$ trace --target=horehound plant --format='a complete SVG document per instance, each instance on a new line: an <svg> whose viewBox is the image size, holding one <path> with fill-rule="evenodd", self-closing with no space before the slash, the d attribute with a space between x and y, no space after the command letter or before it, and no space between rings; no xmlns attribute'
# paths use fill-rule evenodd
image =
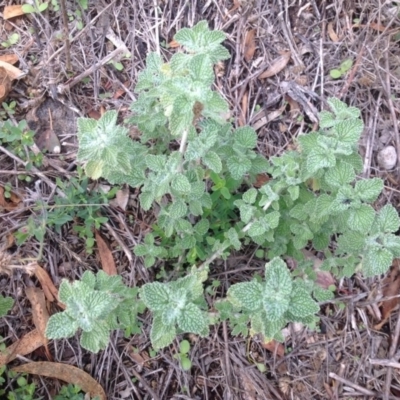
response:
<svg viewBox="0 0 400 400"><path fill-rule="evenodd" d="M248 334L250 321L250 334L262 334L265 339L283 339L281 330L289 321L298 321L315 328L318 302L331 299L334 293L315 284L315 270L303 254L304 249L317 251L324 259L322 268L337 277L350 276L357 272L370 276L386 273L394 257L400 256L400 239L394 234L400 226L400 219L390 204L377 211L372 206L383 189L383 181L377 178L365 180L356 177L363 167L357 144L363 129L359 110L336 99L327 100L331 111L321 111L319 130L298 137L293 150L268 160L256 152L257 135L251 127L234 128L224 117L229 105L212 87L214 80L213 66L229 57L228 51L221 45L225 38L224 32L209 30L206 22L202 21L192 28L181 29L174 38L182 47L166 63L156 52L148 55L146 69L140 73L136 88L138 99L132 106L133 116L125 123L136 125L141 132L140 141L129 138L127 127L117 124L117 112L108 110L98 121L81 117L78 122L79 160L83 163L87 175L94 179L104 178L112 184L127 184L140 189L140 205L144 211L152 209L158 218L152 230L134 250L136 255L143 257L146 266L151 267L158 259L170 262L178 269L197 264L175 281L146 283L139 290L140 303L135 296L124 301L125 291L119 282L117 292L104 285L96 285L94 276L84 276L81 283L62 283L60 298L67 306L67 310L50 318L47 334L49 338L67 337L82 329L82 346L94 351L105 348L110 330L120 326L130 332L137 330L136 316L138 305L145 306L154 314L150 339L155 349L169 345L178 333L190 332L206 337L211 323L226 319L230 321L234 334ZM208 278L208 268L217 257L227 258L231 251L252 243L265 250L269 261L265 266L265 279L235 283L228 290L226 299L218 299L215 304L207 304L203 290L204 283ZM131 304L132 319L116 313L115 295L124 305ZM252 186L257 174L268 173L271 179L259 189ZM280 257L291 257L297 261L297 267L291 271ZM69 290L74 285L80 286L78 291Z"/></svg>

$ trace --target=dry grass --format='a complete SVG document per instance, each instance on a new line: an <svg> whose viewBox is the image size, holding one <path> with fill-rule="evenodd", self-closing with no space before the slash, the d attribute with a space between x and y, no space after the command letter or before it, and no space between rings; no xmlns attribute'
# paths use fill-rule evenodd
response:
<svg viewBox="0 0 400 400"><path fill-rule="evenodd" d="M327 97L335 96L362 110L365 128L360 147L364 160L364 177L383 177L386 187L377 207L390 202L396 206L399 200L399 169L384 171L376 163L377 152L391 143L400 155L398 117L400 110L400 94L399 2L379 0L321 1L256 0L237 2L208 0L118 1L102 1L91 2L88 10L82 10L83 29L79 30L76 19L69 24L71 41L69 57L73 71L67 71L65 44L59 35L63 28L60 13L47 13L0 23L0 35L3 41L10 32L19 31L20 43L1 53L14 52L20 57L20 68L27 71L27 77L16 84L10 96L19 103L17 119L21 118L44 98L60 101L78 116L107 109L119 110L121 118L129 114L128 107L135 98L134 89L138 72L144 68L147 51L159 50L167 60L174 51L163 46L171 41L175 32L206 18L212 27L227 32L226 45L233 57L218 70L216 87L229 102L235 125L249 124L257 127L259 151L269 157L284 152L298 135L309 130L317 111L325 108ZM82 351L75 339L52 343L52 352L56 361L72 364L88 372L103 385L110 399L390 399L400 398L400 368L388 365L388 361L398 361L399 315L395 312L381 331L373 330L379 316L380 278L364 280L358 276L338 282L338 300L322 306L320 332L314 333L290 327L285 356L281 357L264 349L259 341L229 336L229 326L221 324L205 339L192 338L191 359L194 365L190 372L183 372L174 358L178 342L153 357L149 356L149 316L144 316L144 334L127 339L115 332L107 350L95 356ZM24 207L2 213L0 221L0 237L4 240L8 234L25 222L38 195L49 202L54 196L54 177L73 176L76 151L75 132L61 127L59 133L64 158L48 156L50 163L39 174L33 171L33 183L25 188L16 178L16 171L24 168L3 152L0 156L0 183L9 182L24 193ZM132 191L129 212L137 222L130 224L126 215L110 208L104 210L111 220L102 230L111 239L119 271L129 285L148 281L153 272L144 269L140 260L132 256L130 249L143 238L142 231L151 221L137 209L137 193ZM59 234L48 230L42 261L56 285L64 275L75 280L86 268L97 269L100 261L84 252L84 244L68 226ZM24 294L24 286L36 283L20 269L8 276L3 275L0 284L2 293L12 296L17 302L11 314L0 322L0 332L8 345L33 328L30 306ZM222 281L222 293L238 273L248 276L263 265L250 253L213 266L213 275ZM290 60L282 71L266 79L257 78L279 57L291 51ZM109 64L108 54L125 47L132 53L131 59L121 59L124 69L119 71ZM38 249L36 241L32 240L20 248L13 247L15 260L36 256ZM349 57L354 63L351 72L334 81L328 72ZM38 381L39 393L48 399L61 385L53 380L43 379ZM246 33L255 30L255 53L247 62L244 57L249 48L245 44ZM29 355L30 360L44 360L44 352ZM266 365L266 373L260 373L256 363ZM67 2L72 11L77 9L76 2ZM0 0L0 7L13 3Z"/></svg>

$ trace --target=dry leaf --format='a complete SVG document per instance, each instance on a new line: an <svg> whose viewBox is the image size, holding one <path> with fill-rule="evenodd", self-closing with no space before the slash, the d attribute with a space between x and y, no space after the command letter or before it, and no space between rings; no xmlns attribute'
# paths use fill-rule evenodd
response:
<svg viewBox="0 0 400 400"><path fill-rule="evenodd" d="M22 5L12 5L8 6L5 6L3 13L3 16L4 20L5 20L19 16L24 15L25 15L24 11L22 9Z"/></svg>
<svg viewBox="0 0 400 400"><path fill-rule="evenodd" d="M239 0L233 0L233 4L232 8L227 12L230 13L231 13L238 9L241 5L241 1Z"/></svg>
<svg viewBox="0 0 400 400"><path fill-rule="evenodd" d="M330 38L333 42L338 42L339 40L339 38L334 30L333 26L333 22L329 22L327 28L328 34Z"/></svg>
<svg viewBox="0 0 400 400"><path fill-rule="evenodd" d="M291 53L292 52L288 51L282 55L277 58L273 61L268 69L260 75L258 77L259 79L263 79L271 77L277 74L283 70L285 68L289 61L291 57Z"/></svg>
<svg viewBox="0 0 400 400"><path fill-rule="evenodd" d="M98 120L101 118L101 113L99 111L92 109L88 112L88 117L89 117L93 119Z"/></svg>
<svg viewBox="0 0 400 400"><path fill-rule="evenodd" d="M180 45L177 41L173 40L172 41L168 43L168 47L172 48L176 48L180 46Z"/></svg>
<svg viewBox="0 0 400 400"><path fill-rule="evenodd" d="M238 124L239 126L243 126L246 125L246 113L248 106L248 91L247 91L243 94L242 98L241 113L239 117Z"/></svg>
<svg viewBox="0 0 400 400"><path fill-rule="evenodd" d="M254 55L256 49L256 45L255 38L256 31L255 29L251 29L246 33L244 47L244 57L247 62L251 61Z"/></svg>
<svg viewBox="0 0 400 400"><path fill-rule="evenodd" d="M126 209L129 199L130 194L129 187L124 188L117 191L115 199L110 200L109 204L114 207L119 208L124 211L126 211Z"/></svg>
<svg viewBox="0 0 400 400"><path fill-rule="evenodd" d="M261 173L256 176L256 180L253 184L253 185L255 188L259 188L265 184L270 180L270 177L265 173Z"/></svg>
<svg viewBox="0 0 400 400"><path fill-rule="evenodd" d="M106 400L107 398L103 389L99 383L84 371L76 367L66 364L50 362L32 362L12 368L13 371L23 373L35 374L52 378L54 378L79 386L85 393L89 393L91 397L99 396L101 400Z"/></svg>
<svg viewBox="0 0 400 400"><path fill-rule="evenodd" d="M25 73L16 67L6 62L0 60L0 67L2 67L7 71L7 75L10 80L19 79L25 76ZM1 78L0 81L1 83Z"/></svg>
<svg viewBox="0 0 400 400"><path fill-rule="evenodd" d="M57 135L55 133L52 129L44 129L46 130L41 130L36 133L35 138L35 142L38 147L41 151L45 150L50 153L59 154L61 150L61 145Z"/></svg>
<svg viewBox="0 0 400 400"><path fill-rule="evenodd" d="M8 95L11 90L11 80L9 77L6 69L2 67L0 67L0 102L4 101Z"/></svg>
<svg viewBox="0 0 400 400"><path fill-rule="evenodd" d="M270 351L270 352L275 354L276 353L279 357L283 357L285 353L284 347L283 344L278 342L274 340L273 340L266 342L262 343L262 347Z"/></svg>
<svg viewBox="0 0 400 400"><path fill-rule="evenodd" d="M49 316L46 305L45 297L43 291L37 288L33 287L27 287L25 291L27 297L31 304L32 308L32 315L34 323L36 328L42 335L45 348L46 354L49 359L53 359L48 348L48 341L45 335L45 332Z"/></svg>
<svg viewBox="0 0 400 400"><path fill-rule="evenodd" d="M35 263L35 268L34 272L40 283L44 293L48 301L52 302L58 299L58 291L47 272L47 271L42 268L39 264ZM58 304L61 308L65 309L65 307L62 303L58 303Z"/></svg>
<svg viewBox="0 0 400 400"><path fill-rule="evenodd" d="M268 123L280 117L286 107L285 105L280 108L271 112L270 112L265 116L261 118L256 122L252 125L253 127L256 131ZM264 115L266 114L265 112Z"/></svg>
<svg viewBox="0 0 400 400"><path fill-rule="evenodd" d="M383 301L381 305L382 321L373 328L380 330L390 317L392 311L395 310L400 303L400 297L395 297L394 296L400 295L400 259L394 259L392 266L389 273L383 281L383 288L382 295L386 298L390 297L394 297L388 300Z"/></svg>
<svg viewBox="0 0 400 400"><path fill-rule="evenodd" d="M112 253L107 244L101 236L99 232L95 229L95 236L98 249L101 261L103 271L107 273L109 275L117 275L117 271L113 257Z"/></svg>
<svg viewBox="0 0 400 400"><path fill-rule="evenodd" d="M0 55L0 61L7 63L12 65L18 62L19 59L17 55L15 54L3 54L5 55Z"/></svg>
<svg viewBox="0 0 400 400"><path fill-rule="evenodd" d="M32 315L34 323L38 331L42 333L42 334L45 339L45 335L44 335L49 317L48 311L47 310L44 292L40 289L33 287L27 287L25 291L27 297L31 304L32 308Z"/></svg>
<svg viewBox="0 0 400 400"><path fill-rule="evenodd" d="M4 187L0 185L0 209L2 208L7 211L11 211L16 209L17 208L18 208L21 203L21 199L15 192L11 191L10 196L9 198L5 198L5 191Z"/></svg>
<svg viewBox="0 0 400 400"><path fill-rule="evenodd" d="M35 350L40 347L44 344L42 334L36 329L27 334L0 353L0 366L6 365L8 363L13 360L19 355L26 355L31 353Z"/></svg>

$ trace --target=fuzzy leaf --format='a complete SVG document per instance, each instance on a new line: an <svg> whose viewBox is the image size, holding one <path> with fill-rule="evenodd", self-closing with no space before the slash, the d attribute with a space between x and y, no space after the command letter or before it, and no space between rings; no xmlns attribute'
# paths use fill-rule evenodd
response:
<svg viewBox="0 0 400 400"><path fill-rule="evenodd" d="M241 243L239 239L237 231L233 228L230 228L226 233L225 231L225 236L229 241L230 245L232 245L236 250L240 250L241 246Z"/></svg>
<svg viewBox="0 0 400 400"><path fill-rule="evenodd" d="M171 218L176 219L186 216L187 211L187 207L184 201L180 200L176 200L171 206L169 210L169 212L171 216Z"/></svg>
<svg viewBox="0 0 400 400"><path fill-rule="evenodd" d="M216 173L220 173L222 169L222 163L220 158L216 153L212 151L208 151L202 159L203 163L210 169L214 172Z"/></svg>
<svg viewBox="0 0 400 400"><path fill-rule="evenodd" d="M353 169L350 164L344 162L340 162L334 167L329 169L325 175L325 179L328 184L334 187L340 187L343 185L353 182L355 178L355 173Z"/></svg>
<svg viewBox="0 0 400 400"><path fill-rule="evenodd" d="M263 303L264 309L267 315L267 318L271 321L276 321L281 318L289 306L290 300L290 296L292 289L292 282L289 270L283 260L279 258L275 258L265 265L265 285Z"/></svg>
<svg viewBox="0 0 400 400"><path fill-rule="evenodd" d="M150 338L152 345L155 350L158 350L167 346L172 343L173 340L176 336L176 329L174 325L166 326L163 324L161 316L155 315L153 319L152 326L150 334Z"/></svg>
<svg viewBox="0 0 400 400"><path fill-rule="evenodd" d="M300 317L300 318L315 314L319 311L319 307L317 303L313 300L309 293L303 288L299 287L295 287L292 293L291 298L290 305L289 309L292 315L296 317Z"/></svg>
<svg viewBox="0 0 400 400"><path fill-rule="evenodd" d="M151 207L153 203L154 199L154 194L151 192L143 192L139 195L140 203L140 204L144 211L148 211Z"/></svg>
<svg viewBox="0 0 400 400"><path fill-rule="evenodd" d="M257 195L257 190L254 188L252 188L248 190L243 194L243 199L246 203L251 204L255 203Z"/></svg>
<svg viewBox="0 0 400 400"><path fill-rule="evenodd" d="M356 209L352 209L349 216L348 225L351 229L356 230L360 232L368 232L372 225L374 221L375 217L375 210L371 206L367 205L362 205Z"/></svg>
<svg viewBox="0 0 400 400"><path fill-rule="evenodd" d="M228 289L227 297L230 303L237 307L241 308L247 311L256 311L260 309L262 305L263 288L261 284L254 280L250 282L237 283L232 286Z"/></svg>
<svg viewBox="0 0 400 400"><path fill-rule="evenodd" d="M195 305L192 303L187 303L179 315L177 320L179 328L185 332L198 334L204 336L204 333L208 331L208 321L205 317L203 312Z"/></svg>
<svg viewBox="0 0 400 400"><path fill-rule="evenodd" d="M362 201L371 203L375 201L383 189L383 181L378 178L373 178L371 179L358 181L355 186L355 191L359 197Z"/></svg>
<svg viewBox="0 0 400 400"><path fill-rule="evenodd" d="M341 144L353 145L357 143L360 137L364 127L363 122L359 119L351 119L353 120L348 120L340 122L336 125L337 137Z"/></svg>
<svg viewBox="0 0 400 400"><path fill-rule="evenodd" d="M109 342L109 331L105 324L97 324L94 329L89 332L82 332L80 343L82 347L94 353L96 353L101 350L104 350L107 346Z"/></svg>
<svg viewBox="0 0 400 400"><path fill-rule="evenodd" d="M175 175L171 183L171 188L182 194L189 194L191 191L191 186L188 179L185 175L181 174L176 174L178 175Z"/></svg>
<svg viewBox="0 0 400 400"><path fill-rule="evenodd" d="M51 339L55 339L68 338L74 336L74 335L78 329L77 321L72 318L65 312L61 312L53 315L49 318L47 325L45 334L47 338Z"/></svg>
<svg viewBox="0 0 400 400"><path fill-rule="evenodd" d="M393 261L393 257L392 253L388 250L377 246L374 246L369 249L364 256L362 267L363 272L366 277L371 277L375 275L380 275L386 273L390 267Z"/></svg>
<svg viewBox="0 0 400 400"><path fill-rule="evenodd" d="M235 130L234 137L236 143L243 147L248 149L252 149L256 147L257 141L257 135L255 131L251 128L247 126L246 127L242 127Z"/></svg>
<svg viewBox="0 0 400 400"><path fill-rule="evenodd" d="M399 229L400 225L400 219L398 214L395 209L391 204L387 204L378 212L377 219L377 224L379 225L380 231L385 232L395 232Z"/></svg>
<svg viewBox="0 0 400 400"><path fill-rule="evenodd" d="M171 293L169 288L161 283L157 282L151 282L153 283L148 283L142 286L140 290L140 296L144 303L150 310L154 312L158 311L162 311L169 305L170 301Z"/></svg>
<svg viewBox="0 0 400 400"><path fill-rule="evenodd" d="M233 178L237 180L241 179L251 168L251 162L249 159L245 159L238 156L232 156L234 157L230 157L227 161L227 164L230 172L231 172Z"/></svg>

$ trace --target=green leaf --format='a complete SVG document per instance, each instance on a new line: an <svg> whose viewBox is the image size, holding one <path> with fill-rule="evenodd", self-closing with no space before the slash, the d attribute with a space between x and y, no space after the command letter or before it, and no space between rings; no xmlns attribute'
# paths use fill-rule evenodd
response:
<svg viewBox="0 0 400 400"><path fill-rule="evenodd" d="M171 206L169 210L169 212L171 216L171 218L176 219L186 216L187 210L187 206L184 201L180 200L176 200Z"/></svg>
<svg viewBox="0 0 400 400"><path fill-rule="evenodd" d="M237 231L233 228L230 228L226 233L225 231L225 236L229 241L230 245L232 245L236 250L240 250L241 246L241 243L239 239Z"/></svg>
<svg viewBox="0 0 400 400"><path fill-rule="evenodd" d="M177 320L179 328L186 332L198 334L204 337L208 332L208 321L203 312L197 306L192 303L187 303L179 315Z"/></svg>
<svg viewBox="0 0 400 400"><path fill-rule="evenodd" d="M325 175L324 180L330 185L334 187L340 187L343 185L353 182L355 178L355 174L354 170L350 164L343 162L338 162L338 164L332 168L329 169Z"/></svg>
<svg viewBox="0 0 400 400"><path fill-rule="evenodd" d="M183 354L187 354L190 350L190 345L189 341L185 340L182 340L180 343L180 353Z"/></svg>
<svg viewBox="0 0 400 400"><path fill-rule="evenodd" d="M167 162L167 157L164 155L151 155L151 154L146 157L146 163L147 167L153 171L157 172L161 172L165 170L166 160Z"/></svg>
<svg viewBox="0 0 400 400"><path fill-rule="evenodd" d="M144 211L148 211L151 207L153 203L154 199L154 194L151 192L142 192L139 196L140 201L140 205Z"/></svg>
<svg viewBox="0 0 400 400"><path fill-rule="evenodd" d="M68 338L74 336L77 330L78 330L78 326L77 321L72 318L65 312L61 312L53 315L49 318L46 329L45 334L47 338L51 339L55 339Z"/></svg>
<svg viewBox="0 0 400 400"><path fill-rule="evenodd" d="M363 122L359 119L348 120L339 122L336 126L337 136L338 139L341 144L355 145L358 141L360 137L364 127Z"/></svg>
<svg viewBox="0 0 400 400"><path fill-rule="evenodd" d="M238 156L232 156L234 157L230 157L227 161L227 164L228 168L231 173L233 178L237 180L242 179L245 174L251 169L251 161L247 158L245 159Z"/></svg>
<svg viewBox="0 0 400 400"><path fill-rule="evenodd" d="M367 205L362 205L356 209L352 209L349 215L348 225L350 229L356 230L360 232L368 232L373 224L375 217L375 210L371 206Z"/></svg>
<svg viewBox="0 0 400 400"><path fill-rule="evenodd" d="M153 319L152 326L150 334L150 338L152 345L155 350L158 350L167 346L171 344L173 340L176 336L176 329L174 325L166 326L162 323L161 316L155 315Z"/></svg>
<svg viewBox="0 0 400 400"><path fill-rule="evenodd" d="M346 59L340 64L340 68L343 73L344 73L348 72L351 68L353 64L353 61L350 59Z"/></svg>
<svg viewBox="0 0 400 400"><path fill-rule="evenodd" d="M237 307L244 309L248 311L258 311L262 307L263 289L262 285L254 280L253 281L240 283L235 284L228 289L227 297L230 303Z"/></svg>
<svg viewBox="0 0 400 400"><path fill-rule="evenodd" d="M290 295L292 291L292 282L289 270L282 259L278 258L275 258L265 265L265 289L264 293L263 304L268 320L272 321L276 321L280 319L288 308L290 301Z"/></svg>
<svg viewBox="0 0 400 400"><path fill-rule="evenodd" d="M330 76L334 79L339 79L342 75L341 71L337 69L334 69L330 70Z"/></svg>
<svg viewBox="0 0 400 400"><path fill-rule="evenodd" d="M12 298L10 297L4 297L0 295L0 317L4 317L11 309L13 306L14 302Z"/></svg>
<svg viewBox="0 0 400 400"><path fill-rule="evenodd" d="M368 250L364 256L362 264L362 268L363 272L366 277L371 277L376 275L380 275L386 273L390 267L392 263L393 259L392 253L388 250L377 246L371 246Z"/></svg>
<svg viewBox="0 0 400 400"><path fill-rule="evenodd" d="M310 152L307 158L307 169L310 174L314 173L320 169L327 167L334 167L336 163L336 159L331 149L324 149L321 147L317 147Z"/></svg>
<svg viewBox="0 0 400 400"><path fill-rule="evenodd" d="M220 158L216 153L212 151L208 151L202 159L203 163L210 169L214 172L216 173L220 173L222 169L222 163Z"/></svg>
<svg viewBox="0 0 400 400"><path fill-rule="evenodd" d="M153 283L148 283L142 286L140 290L140 297L149 309L154 312L159 311L163 311L169 305L170 301L171 293L169 288L164 284L157 282L151 282Z"/></svg>
<svg viewBox="0 0 400 400"><path fill-rule="evenodd" d="M34 7L32 5L28 4L23 4L21 8L22 8L22 10L25 14L34 13L36 11Z"/></svg>
<svg viewBox="0 0 400 400"><path fill-rule="evenodd" d="M372 203L376 200L383 189L383 183L382 179L378 178L371 178L373 179L361 180L356 182L355 189L356 194L358 195L361 201Z"/></svg>
<svg viewBox="0 0 400 400"><path fill-rule="evenodd" d="M300 317L300 318L315 314L319 311L319 307L317 303L313 300L309 293L303 288L296 286L293 291L291 295L290 307L289 308L292 315L296 317Z"/></svg>
<svg viewBox="0 0 400 400"><path fill-rule="evenodd" d="M400 225L400 219L398 214L395 208L391 204L387 204L378 212L377 219L377 223L379 227L381 232L395 232L399 229Z"/></svg>
<svg viewBox="0 0 400 400"><path fill-rule="evenodd" d="M248 149L252 149L256 147L257 141L257 135L253 128L247 126L243 127L237 128L234 134L234 139L236 143L243 147Z"/></svg>
<svg viewBox="0 0 400 400"><path fill-rule="evenodd" d="M171 183L171 188L182 194L189 194L191 191L191 186L187 177L180 173L175 175Z"/></svg>
<svg viewBox="0 0 400 400"><path fill-rule="evenodd" d="M92 331L88 332L82 332L80 343L82 347L94 353L96 353L101 350L104 350L107 346L109 342L109 331L105 324L98 324Z"/></svg>
<svg viewBox="0 0 400 400"><path fill-rule="evenodd" d="M249 204L251 204L255 203L257 195L257 190L254 188L252 188L248 190L243 194L243 201L244 201Z"/></svg>

